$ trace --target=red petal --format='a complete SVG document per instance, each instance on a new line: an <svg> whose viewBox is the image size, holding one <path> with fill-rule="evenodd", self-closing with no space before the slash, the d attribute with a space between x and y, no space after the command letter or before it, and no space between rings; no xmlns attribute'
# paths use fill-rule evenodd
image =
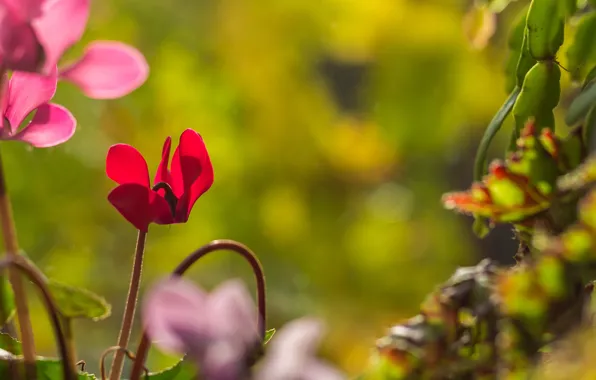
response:
<svg viewBox="0 0 596 380"><path fill-rule="evenodd" d="M202 138L198 133L191 129L187 129L182 134L180 138L180 142L172 161L172 176L174 191L181 185L184 191L183 195L179 197L176 213L176 222L187 222L191 209L198 198L212 186L214 177L213 168L206 148Z"/></svg>
<svg viewBox="0 0 596 380"><path fill-rule="evenodd" d="M106 172L108 177L119 184L140 184L148 189L150 185L148 168L145 160L141 154L132 146L125 144L116 144L109 149L106 161Z"/></svg>
<svg viewBox="0 0 596 380"><path fill-rule="evenodd" d="M123 217L139 230L146 232L150 223L153 219L153 215L150 200L152 191L148 188L137 184L125 184L119 186L112 190L108 196L109 201L118 211Z"/></svg>
<svg viewBox="0 0 596 380"><path fill-rule="evenodd" d="M160 222L160 224L168 224L173 222L170 209L168 204L164 199L155 192L146 187L136 184L125 184L117 187L108 195L108 200L118 211L125 219L138 229L146 232L150 223L155 222Z"/></svg>
<svg viewBox="0 0 596 380"><path fill-rule="evenodd" d="M162 158L159 165L155 176L154 183L155 184L162 182L168 183L171 187L172 185L171 175L168 169L170 153L171 149L171 138L169 137L165 140L162 152ZM163 193L163 190L160 190L160 193Z"/></svg>

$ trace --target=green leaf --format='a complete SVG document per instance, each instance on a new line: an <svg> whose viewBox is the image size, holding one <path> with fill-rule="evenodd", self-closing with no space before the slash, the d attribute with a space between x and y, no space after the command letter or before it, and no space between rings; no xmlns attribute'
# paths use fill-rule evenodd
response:
<svg viewBox="0 0 596 380"><path fill-rule="evenodd" d="M528 7L525 7L519 14L509 35L508 40L508 46L509 54L505 68L506 80L506 92L511 93L514 89L517 86L521 87L524 78L527 72L536 62L530 55L525 45L524 47L527 11Z"/></svg>
<svg viewBox="0 0 596 380"><path fill-rule="evenodd" d="M559 102L560 92L560 80L561 74L559 66L555 63L550 61L539 61L528 72L524 80L521 91L513 108L513 114L515 118L516 130L518 136L528 120L533 118L535 126L538 130L548 127L554 130L555 124L553 110Z"/></svg>
<svg viewBox="0 0 596 380"><path fill-rule="evenodd" d="M560 9L560 13L562 17L567 18L573 16L576 12L578 8L578 5L577 0L563 0L559 3Z"/></svg>
<svg viewBox="0 0 596 380"><path fill-rule="evenodd" d="M14 294L12 288L8 279L7 271L3 271L5 272L0 276L0 325L3 325L10 321L14 315L16 309L15 304Z"/></svg>
<svg viewBox="0 0 596 380"><path fill-rule="evenodd" d="M54 298L61 315L67 318L81 318L90 319L96 321L103 319L109 316L111 312L111 307L104 298L97 295L85 289L73 287L53 280L48 280L48 286L51 293Z"/></svg>
<svg viewBox="0 0 596 380"><path fill-rule="evenodd" d="M489 124L482 138L477 151L475 159L474 174L474 181L480 181L486 172L487 162L486 158L490 144L506 118L513 108L521 90L518 88L513 92L511 93Z"/></svg>
<svg viewBox="0 0 596 380"><path fill-rule="evenodd" d="M270 329L265 332L265 336L263 340L263 344L265 345L266 344L270 341L274 334L275 334L276 330L277 329L273 328L271 329Z"/></svg>
<svg viewBox="0 0 596 380"><path fill-rule="evenodd" d="M577 123L586 116L588 112L596 103L596 85L593 84L586 87L574 100L569 107L567 114L565 118L565 122L569 125L573 125Z"/></svg>
<svg viewBox="0 0 596 380"><path fill-rule="evenodd" d="M0 333L0 349L6 350L13 354L18 355L22 354L22 347L20 342L12 337L8 334L4 333Z"/></svg>
<svg viewBox="0 0 596 380"><path fill-rule="evenodd" d="M596 66L590 70L586 76L586 77L582 86L582 90L586 89L596 78Z"/></svg>
<svg viewBox="0 0 596 380"><path fill-rule="evenodd" d="M517 0L489 0L488 3L489 10L494 13L500 13L512 2Z"/></svg>
<svg viewBox="0 0 596 380"><path fill-rule="evenodd" d="M582 132L583 132L583 140L585 144L589 151L596 149L594 138L594 132L596 132L596 105L591 108L586 117Z"/></svg>
<svg viewBox="0 0 596 380"><path fill-rule="evenodd" d="M533 0L529 8L526 26L528 41L528 48L533 58L539 60L548 60L554 58L564 39L564 17L561 15L560 0Z"/></svg>
<svg viewBox="0 0 596 380"><path fill-rule="evenodd" d="M56 358L36 357L37 380L63 380L64 376L63 377L62 365L60 360ZM3 358L0 361L0 379L10 379L10 361ZM97 380L97 378L92 374L81 372L77 374L79 380ZM23 357L15 357L10 359L21 361Z"/></svg>
<svg viewBox="0 0 596 380"><path fill-rule="evenodd" d="M178 363L171 367L159 372L149 373L148 378L152 380L195 380L197 377L197 372L195 366L187 361L184 358L178 362Z"/></svg>
<svg viewBox="0 0 596 380"><path fill-rule="evenodd" d="M595 62L596 62L596 46L594 38L596 35L596 13L590 13L582 17L578 25L577 30L572 43L567 51L568 64L573 80L581 80L582 74L586 72L586 66Z"/></svg>

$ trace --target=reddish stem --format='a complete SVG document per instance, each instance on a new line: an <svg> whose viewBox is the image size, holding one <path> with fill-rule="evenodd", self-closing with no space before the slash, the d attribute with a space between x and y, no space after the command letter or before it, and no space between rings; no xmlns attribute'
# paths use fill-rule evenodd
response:
<svg viewBox="0 0 596 380"><path fill-rule="evenodd" d="M260 262L255 254L246 246L238 242L231 240L215 240L201 247L186 257L176 268L173 272L172 276L183 276L189 268L200 259L209 253L222 250L229 250L240 254L251 266L255 277L257 288L257 298L259 331L263 340L266 329L266 292L264 271ZM137 349L136 358L134 362L130 377L131 380L139 380L144 368L145 361L150 345L150 341L144 331L141 340Z"/></svg>

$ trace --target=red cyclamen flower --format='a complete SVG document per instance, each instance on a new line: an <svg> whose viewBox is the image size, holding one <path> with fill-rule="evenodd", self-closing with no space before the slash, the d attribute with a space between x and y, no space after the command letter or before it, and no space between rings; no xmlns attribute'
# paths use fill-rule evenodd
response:
<svg viewBox="0 0 596 380"><path fill-rule="evenodd" d="M176 149L172 158L171 171L168 167L171 147L171 137L166 138L163 148L162 157L154 181L155 185L151 187L147 163L141 154L132 146L125 144L116 144L109 149L106 162L106 172L109 177L120 185L112 190L108 197L109 202L131 223L139 230L146 232L150 223L164 224L183 223L188 220L191 209L198 198L211 187L213 180L213 168L207 151L202 138L198 133L191 129L186 129L180 137L179 145Z"/></svg>

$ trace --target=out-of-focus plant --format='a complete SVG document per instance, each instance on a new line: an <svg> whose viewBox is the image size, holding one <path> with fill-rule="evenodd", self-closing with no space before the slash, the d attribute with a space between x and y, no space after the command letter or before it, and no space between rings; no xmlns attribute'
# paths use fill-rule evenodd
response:
<svg viewBox="0 0 596 380"><path fill-rule="evenodd" d="M497 222L511 224L519 243L518 252L512 252L518 263L511 268L504 268L486 260L474 267L461 268L423 302L419 315L391 328L386 336L378 340L377 349L365 378L378 379L400 379L589 378L590 368L566 362L572 361L563 342L572 332L583 331L587 342L593 341L593 312L591 304L596 256L596 193L592 186L596 180L593 133L596 104L596 35L593 22L596 11L595 2L532 0L522 11L510 34L509 41L510 54L506 68L508 97L487 128L477 152L473 183L468 191L444 194L443 201L446 208L472 215L476 218L473 230L483 238ZM487 151L492 140L509 114L513 115L515 125L503 160L494 160L487 169ZM561 97L561 78L567 74L576 86L565 117L569 130L564 130L554 112ZM475 5L484 11L501 12L510 1L478 1ZM561 47L567 38L567 68L560 65ZM573 368L574 375L560 368ZM555 128L564 137L555 136Z"/></svg>
<svg viewBox="0 0 596 380"><path fill-rule="evenodd" d="M545 378L557 378L557 371L549 367L549 359L559 360L563 340L581 327L589 344L593 340L592 305L596 245L596 157L591 155L596 124L596 4L592 1L558 0L531 0L514 25L509 39L510 57L506 67L508 96L488 127L477 151L473 183L467 191L444 194L444 207L475 216L474 232L484 237L497 222L511 224L519 241L515 267L505 269L486 259L474 266L460 268L423 301L418 315L390 328L388 335L378 340L370 366L359 378L364 379ZM331 380L347 378L342 371L315 356L323 327L317 319L304 318L291 322L274 337L275 329L267 329L265 273L258 258L248 247L231 240L216 240L191 253L145 296L141 315L143 333L135 352L129 346L141 281L145 243L150 226L186 223L196 201L214 184L214 171L203 137L192 129L184 130L170 162L171 138L166 138L153 183L144 156L128 144L115 144L107 151L106 175L117 184L106 199L138 232L128 293L117 344L105 350L100 360L101 379L121 380L126 357L133 362L128 379L283 380ZM92 42L79 61L59 67L59 59L83 34L89 13L89 0L0 0L0 107L3 116L0 139L22 141L38 149L64 143L75 133L76 119L66 108L51 103L58 80L71 81L91 98L106 99L123 96L143 84L148 74L147 65L139 51L117 42ZM5 177L0 165L0 224L7 254L0 262L0 270L9 269L8 279L0 277L0 322L11 332L13 313L17 316L20 335L0 335L0 379L97 379L84 371L85 362L78 359L72 329L73 318L102 319L111 314L111 306L100 296L46 277L19 249ZM222 249L236 252L250 265L256 280L256 306L241 281L225 282L210 293L181 277L203 256ZM52 323L60 358L37 357L25 291L19 274L25 274L40 291ZM474 48L485 47L496 29L497 15L511 2L478 0L463 24ZM564 120L572 129L557 136L555 110L561 98L561 77L568 74L577 85ZM513 115L514 125L505 157L487 165L487 149L509 114ZM164 350L185 355L177 364L160 372L150 372L144 365L151 343ZM559 61L567 25L577 25L567 51L567 69ZM105 359L114 352L110 371L106 372Z"/></svg>

